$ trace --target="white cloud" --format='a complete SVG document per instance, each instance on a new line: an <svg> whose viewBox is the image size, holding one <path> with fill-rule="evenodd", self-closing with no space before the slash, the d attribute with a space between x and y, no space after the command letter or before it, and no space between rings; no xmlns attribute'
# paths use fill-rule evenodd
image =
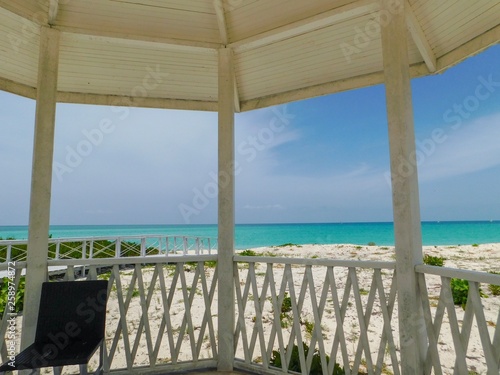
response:
<svg viewBox="0 0 500 375"><path fill-rule="evenodd" d="M424 146L419 147L420 155L423 159L419 167L419 176L421 181L429 181L477 172L483 170L500 165L500 112L491 116L483 117L468 123L455 130L451 127L443 128L444 134L442 143L435 143L432 152L426 152ZM419 140L416 145L423 145L424 140ZM432 149L429 142L429 146L428 151ZM427 141L431 140L430 136Z"/></svg>

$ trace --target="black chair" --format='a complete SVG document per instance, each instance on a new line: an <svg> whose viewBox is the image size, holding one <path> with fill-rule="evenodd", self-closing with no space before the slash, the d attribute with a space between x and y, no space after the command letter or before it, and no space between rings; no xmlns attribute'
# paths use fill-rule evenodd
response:
<svg viewBox="0 0 500 375"><path fill-rule="evenodd" d="M104 280L94 280L96 281L45 282L42 286L41 300L35 338L35 342L16 356L13 364L11 360L0 366L0 375L8 371L32 369L31 374L39 373L38 369L44 367L53 367L56 374L61 372L63 365L80 365L80 374L88 374L87 364L98 348L100 348L100 364L94 374L102 374L103 370L105 319L108 290L108 282Z"/></svg>

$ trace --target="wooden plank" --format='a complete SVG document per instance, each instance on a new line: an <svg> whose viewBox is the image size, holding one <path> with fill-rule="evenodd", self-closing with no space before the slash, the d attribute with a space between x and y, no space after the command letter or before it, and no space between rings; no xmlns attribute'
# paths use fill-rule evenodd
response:
<svg viewBox="0 0 500 375"><path fill-rule="evenodd" d="M218 196L218 259L219 265L218 298L219 360L218 371L232 371L234 359L234 298L233 269L235 213L234 149L234 72L232 50L223 47L219 51L218 78L218 167L219 173Z"/></svg>
<svg viewBox="0 0 500 375"><path fill-rule="evenodd" d="M30 200L28 240L27 264L24 303L31 309L25 309L23 319L21 335L21 349L25 349L29 345L34 342L38 317L38 313L43 282L47 281L48 238L50 213L51 190L54 140L59 49L60 33L44 26L41 30L39 52L38 71L34 142ZM69 277L75 277L68 269Z"/></svg>
<svg viewBox="0 0 500 375"><path fill-rule="evenodd" d="M238 344L240 336L241 335L242 344L244 359L246 363L250 363L252 359L250 355L249 348L248 338L246 330L245 315L245 311L246 305L248 301L248 296L250 285L250 274L247 272L246 282L244 282L245 287L242 293L240 283L239 272L238 267L234 267L233 271L234 277L235 291L235 295L237 303L238 311L238 318L236 322L236 326L234 338L236 346Z"/></svg>
<svg viewBox="0 0 500 375"><path fill-rule="evenodd" d="M280 354L280 358L285 358L285 347L283 335L283 331L281 325L281 303L279 303L279 298L278 294L276 290L276 283L274 277L273 264L266 264L266 276L268 277L269 281L271 296L270 295L274 318L269 340L268 346L267 357L271 359L272 351L274 347L274 340L276 335L278 338L278 351ZM282 369L283 369L284 363L282 363ZM286 372L286 366L284 369Z"/></svg>
<svg viewBox="0 0 500 375"><path fill-rule="evenodd" d="M400 367L392 332L392 316L396 298L397 290L397 280L396 273L394 270L392 277L388 300L386 298L380 270L375 270L378 280L379 295L381 300L381 308L384 321L384 325L379 349L379 353L377 361L377 368L382 370L385 353L386 344L387 346L388 344L393 370L394 375L400 375Z"/></svg>
<svg viewBox="0 0 500 375"><path fill-rule="evenodd" d="M200 359L200 355L204 337L204 333L208 324L208 331L212 353L212 354L215 359L217 355L216 350L217 345L214 326L213 323L211 306L212 306L216 286L217 276L217 268L215 269L214 274L210 288L209 290L207 285L206 275L203 267L205 263L199 262L197 267L200 267L200 281L202 285L202 292L205 305L205 311L203 315L203 319L200 328L196 353L196 360Z"/></svg>
<svg viewBox="0 0 500 375"><path fill-rule="evenodd" d="M0 7L9 11L27 20L35 22L39 25L47 24L48 18L48 5L46 1L20 1L4 0L0 0Z"/></svg>
<svg viewBox="0 0 500 375"><path fill-rule="evenodd" d="M140 304L142 312L132 350L132 358L136 358L137 351L140 343L144 344L141 338L142 332L145 329L146 343L148 350L148 358L151 367L155 367L155 360L153 356L154 351L152 342L151 331L149 321L148 311L151 301L158 272L156 267L153 273L147 295L145 294L144 281L142 273L142 265L136 263L135 268L135 272L138 276L138 286L141 303Z"/></svg>
<svg viewBox="0 0 500 375"><path fill-rule="evenodd" d="M369 268L394 269L394 262L384 261L369 261L347 260L340 259L300 258L278 257L273 257L257 256L249 258L248 256L234 255L234 261L239 262L246 262L244 263L256 262L272 264L308 265L315 266L340 267Z"/></svg>
<svg viewBox="0 0 500 375"><path fill-rule="evenodd" d="M60 15L57 19L57 25L64 31L77 31L85 33L85 30L96 35L104 35L122 37L136 35L156 39L158 35L168 35L170 40L174 44L192 45L218 42L218 35L217 24L213 13L193 12L180 9L153 6L142 6L125 2L105 1L89 1L83 2L68 2L61 6ZM130 19L136 20L131 24Z"/></svg>
<svg viewBox="0 0 500 375"><path fill-rule="evenodd" d="M311 3L302 1L278 0L268 1L246 0L240 1L228 0L228 9L229 31L233 40L239 40L247 38L253 35L268 31L276 27L280 27L299 20L305 17L310 17L332 9L332 6L341 6L352 1L349 0L336 0L333 5L331 1L325 0L315 0L313 7Z"/></svg>
<svg viewBox="0 0 500 375"><path fill-rule="evenodd" d="M112 272L116 281L117 297L120 317L113 341L109 353L109 357L112 358L117 347L120 336L123 331L123 340L127 369L132 371L133 363L131 354L128 328L126 318L131 297L124 299L121 281L121 277L118 265L114 265ZM128 296L132 296L131 292L136 279L136 274L134 273L130 282Z"/></svg>
<svg viewBox="0 0 500 375"><path fill-rule="evenodd" d="M214 0L213 2L217 20L220 37L221 42L223 45L227 45L229 40L227 30L227 22L226 24L224 5L222 0Z"/></svg>
<svg viewBox="0 0 500 375"><path fill-rule="evenodd" d="M420 296L422 303L424 316L424 320L426 325L428 341L428 347L426 355L426 369L425 373L429 374L432 366L436 375L442 375L442 370L439 356L438 343L439 329L435 331L432 319L432 315L430 307L429 297L424 274L419 274L418 279L420 292Z"/></svg>
<svg viewBox="0 0 500 375"><path fill-rule="evenodd" d="M36 89L35 87L24 84L8 79L0 77L0 90L32 99L36 99Z"/></svg>
<svg viewBox="0 0 500 375"><path fill-rule="evenodd" d="M496 354L491 343L487 324L481 299L479 288L479 283L473 282L469 282L469 294L467 302L471 304L475 315L483 352L485 357L488 373L495 374L499 373L499 366L497 363Z"/></svg>
<svg viewBox="0 0 500 375"><path fill-rule="evenodd" d="M458 278L480 283L484 283L500 285L500 275L485 272L469 270L455 268L443 267L439 267L422 264L415 267L416 272L425 274L443 276L449 278Z"/></svg>
<svg viewBox="0 0 500 375"><path fill-rule="evenodd" d="M415 138L407 38L407 28L404 11L404 3L401 3L403 11L392 15L392 19L382 30L382 45L389 137L392 193L398 293L399 330L401 345L401 373L421 373L423 369L423 362L419 354L425 345L426 337L417 330L424 322L418 300L418 284L414 265L423 263L422 240L419 205L418 180L415 156ZM381 9L389 13L391 7L391 0L381 0ZM410 171L402 171L404 162L416 167Z"/></svg>
<svg viewBox="0 0 500 375"><path fill-rule="evenodd" d="M371 0L360 0L331 10L322 12L316 15L296 21L280 27L273 28L273 30L268 31L237 41L229 45L237 52L253 49L278 42L282 40L291 38L295 36L303 34L341 22L345 20L369 13L378 9L378 4Z"/></svg>
<svg viewBox="0 0 500 375"><path fill-rule="evenodd" d="M405 9L406 23L407 21L408 28L413 39L430 72L436 72L436 58L428 41L426 36L421 27L420 24L407 0L407 3Z"/></svg>
<svg viewBox="0 0 500 375"><path fill-rule="evenodd" d="M456 356L455 368L460 369L467 369L466 360L466 348L464 348L463 340L462 340L454 303L453 304L453 299L448 297L443 299L443 302L446 306L450 328ZM441 283L443 292L445 296L452 296L450 285L451 279L446 277L441 277Z"/></svg>
<svg viewBox="0 0 500 375"><path fill-rule="evenodd" d="M309 288L309 296L310 296L314 320L314 330L311 339L311 343L309 346L311 349L315 347L315 341L318 340L318 346L321 362L321 367L324 375L328 373L325 347L321 327L322 316L324 307L326 301L321 301L318 307L318 303L312 270L312 266L308 265L305 270L304 281L307 281ZM307 368L310 370L314 351L310 350L308 354Z"/></svg>
<svg viewBox="0 0 500 375"><path fill-rule="evenodd" d="M366 317L364 312L360 294L358 281L355 268L349 268L348 276L351 280L354 298L357 314L360 331L360 335L358 343L358 347L356 351L354 364L353 367L353 372L357 373L359 369L359 365L361 364L361 357L363 350L365 353L365 358L367 365L367 369L371 375L373 370L373 365L367 332L368 332L368 326L366 318L370 315L371 311L367 312ZM367 307L373 306L374 293L370 292L371 300L371 304L367 305ZM375 290L372 285L371 289Z"/></svg>

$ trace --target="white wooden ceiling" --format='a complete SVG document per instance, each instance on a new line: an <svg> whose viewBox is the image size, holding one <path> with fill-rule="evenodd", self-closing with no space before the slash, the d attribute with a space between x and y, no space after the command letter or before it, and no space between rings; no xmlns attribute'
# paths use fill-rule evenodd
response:
<svg viewBox="0 0 500 375"><path fill-rule="evenodd" d="M232 48L235 60L236 102L242 111L375 84L383 82L380 30L387 18L380 17L378 0L79 0L0 0L0 89L32 98L36 97L38 50L41 25L48 25L61 31L60 61L58 84L58 100L64 102L131 105L148 107L217 110L217 49L226 47ZM437 73L500 41L500 0L396 0L405 2L412 76L419 76ZM143 88L147 76L156 78Z"/></svg>

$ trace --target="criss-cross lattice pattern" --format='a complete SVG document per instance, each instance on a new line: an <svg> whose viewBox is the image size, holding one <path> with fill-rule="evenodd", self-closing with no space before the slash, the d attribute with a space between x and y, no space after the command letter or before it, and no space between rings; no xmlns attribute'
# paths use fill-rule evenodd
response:
<svg viewBox="0 0 500 375"><path fill-rule="evenodd" d="M309 373L313 365L317 366L318 356L323 373L333 373L335 362L344 368L346 374L356 374L360 371L366 371L370 374L379 374L388 369L399 375L397 344L397 338L392 333L398 331L391 320L396 298L395 272L391 263L373 262L366 264L359 262L272 258L237 257L239 262L235 269L234 278L238 303L235 335L236 343L236 357L242 359L247 366L258 364L267 370L279 355L282 370L286 371L290 363L298 360L291 357L297 355L302 373Z"/></svg>
<svg viewBox="0 0 500 375"><path fill-rule="evenodd" d="M75 238L59 238L49 239L48 248L48 259L94 259L131 257L165 255L212 254L212 250L216 249L218 240L207 237L177 236L145 235L143 236L124 236L111 238L105 237ZM28 240L0 240L0 264L4 264L10 261L26 261Z"/></svg>
<svg viewBox="0 0 500 375"><path fill-rule="evenodd" d="M143 367L153 368L158 365L165 364L176 365L214 359L217 355L216 337L213 317L216 313L216 306L212 305L216 289L217 271L214 261L205 262L201 261L187 262L183 260L168 264L160 263L148 266L138 263L124 267L114 264L107 273L98 275L96 266L90 266L88 278L108 279L110 299L107 307L105 368L110 370L123 369L130 371L134 368ZM67 280L75 279L74 268L69 266L66 275Z"/></svg>
<svg viewBox="0 0 500 375"><path fill-rule="evenodd" d="M500 285L500 276L491 274L437 267L425 266L418 266L426 273L419 273L418 278L424 315L425 326L420 329L427 332L428 340L428 345L426 353L425 374L469 374L474 373L499 374L500 362L500 310L494 308L492 303L494 298L498 298L491 293L489 285Z"/></svg>

